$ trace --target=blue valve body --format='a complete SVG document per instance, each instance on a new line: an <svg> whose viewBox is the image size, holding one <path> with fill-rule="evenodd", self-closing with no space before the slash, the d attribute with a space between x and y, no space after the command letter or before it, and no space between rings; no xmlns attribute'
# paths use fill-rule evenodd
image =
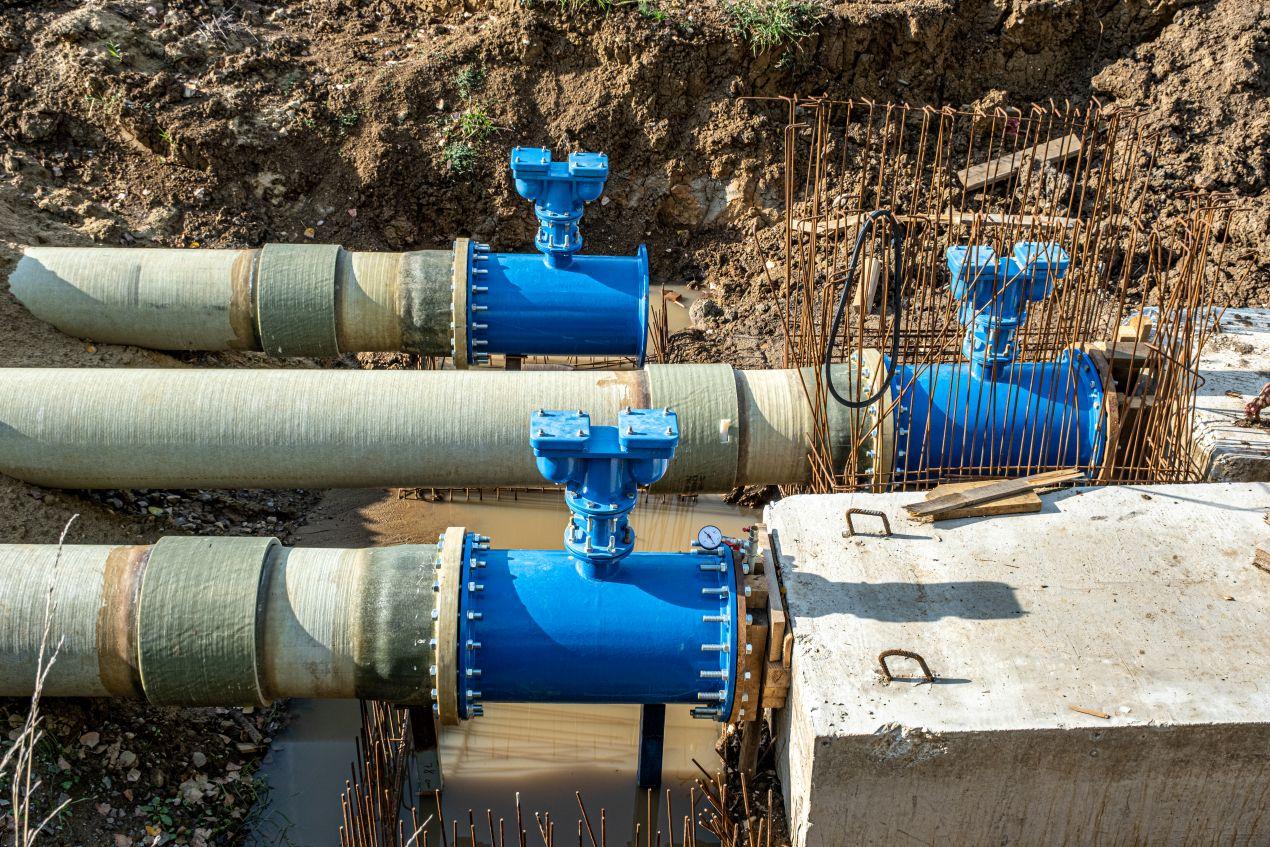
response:
<svg viewBox="0 0 1270 847"><path fill-rule="evenodd" d="M1052 362L1014 362L997 368L991 380L975 376L969 363L899 366L892 382L892 390L901 400L896 409L895 468L908 482L932 481L951 470L990 467L1000 473L1025 473L1040 467L1095 467L1102 459L1106 438L1103 423L1103 387L1093 362L1083 351L1071 350Z"/></svg>
<svg viewBox="0 0 1270 847"><path fill-rule="evenodd" d="M1040 467L1093 467L1102 460L1105 444L1102 382L1092 361L1084 352L1072 349L1050 362L1016 362L1016 334L1026 318L1028 303L1043 300L1068 270L1069 258L1058 244L1023 242L1015 244L1010 258L1000 259L989 245L951 246L946 252L953 296L960 301L958 315L966 330L962 350L966 363L901 364L892 378L891 391L896 396L894 469L908 482L936 481L946 472L988 467L999 473L1025 473Z"/></svg>
<svg viewBox="0 0 1270 847"><path fill-rule="evenodd" d="M470 533L463 539L458 630L458 710L463 719L481 715L484 702L618 703L642 704L685 703L706 707L693 715L727 720L735 693L739 634L736 561L731 547L685 553L633 552L634 533L627 519L638 499L638 488L662 478L678 444L678 422L673 410L626 409L619 414L617 426L592 426L585 412L540 410L530 417L530 439L538 468L548 480L566 486L566 502L572 514L565 533L565 550L489 549L488 539Z"/></svg>
<svg viewBox="0 0 1270 847"><path fill-rule="evenodd" d="M672 410L625 409L618 415L618 426L591 426L587 413L539 410L530 417L530 441L539 470L548 481L566 486L565 500L572 514L564 535L565 548L577 559L585 572L593 576L605 576L615 563L634 550L635 537L627 518L637 501L639 486L650 485L664 475L679 439L677 416Z"/></svg>
<svg viewBox="0 0 1270 847"><path fill-rule="evenodd" d="M455 350L470 362L487 363L491 354L511 355L630 356L642 367L646 351L649 299L649 259L643 244L634 256L578 255L583 243L579 225L586 203L601 197L608 174L608 159L603 153L572 152L566 161L555 162L549 149L516 147L509 160L518 193L533 203L539 226L534 242L539 254L491 253L487 245L471 243L466 257L470 289L465 293L466 319L466 350Z"/></svg>
<svg viewBox="0 0 1270 847"><path fill-rule="evenodd" d="M565 266L549 267L538 254L491 253L481 245L470 245L470 265L473 290L468 299L469 361L484 353L523 355L633 356L642 367L646 349L649 296L649 264L646 250L642 245L635 256L577 255Z"/></svg>
<svg viewBox="0 0 1270 847"><path fill-rule="evenodd" d="M1010 258L999 258L992 247L986 245L952 246L946 252L946 262L951 274L952 295L959 301L958 318L967 328L962 350L976 375L989 378L1016 359L1015 335L1026 319L1028 303L1043 300L1053 289L1054 281L1064 278L1071 260L1057 243L1021 242L1014 245Z"/></svg>

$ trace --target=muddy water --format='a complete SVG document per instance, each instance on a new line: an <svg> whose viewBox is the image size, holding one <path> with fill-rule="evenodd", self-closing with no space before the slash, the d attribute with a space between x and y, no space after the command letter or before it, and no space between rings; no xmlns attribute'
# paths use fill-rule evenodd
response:
<svg viewBox="0 0 1270 847"><path fill-rule="evenodd" d="M574 790L582 791L598 834L600 807L605 808L610 845L629 844L636 820L647 831L645 793L634 790L639 711L637 707L488 704L485 717L443 734L441 755L445 784L442 800L445 817L466 821L469 808L481 822L488 807L513 830L515 792L519 791L528 817L527 829L537 837L531 811L550 812L561 844L576 839L577 808ZM330 491L297 534L296 545L322 547L430 543L448 526L463 526L490 536L495 546L559 548L567 513L561 498L555 493L507 495L437 503L400 498L390 491ZM339 798L353 758L360 713L355 702L293 701L291 725L277 737L263 767L272 790L255 843L318 847L338 844ZM758 513L728 506L717 498L701 498L695 502L647 497L631 517L641 550L685 550L701 525L711 523L734 535ZM714 723L693 720L685 707L667 709L663 782L674 793L675 841L679 841L695 759L712 768L717 728ZM653 815L653 830L667 831L664 791ZM421 819L436 811L430 796L420 804ZM478 843L488 844L487 827L478 827Z"/></svg>

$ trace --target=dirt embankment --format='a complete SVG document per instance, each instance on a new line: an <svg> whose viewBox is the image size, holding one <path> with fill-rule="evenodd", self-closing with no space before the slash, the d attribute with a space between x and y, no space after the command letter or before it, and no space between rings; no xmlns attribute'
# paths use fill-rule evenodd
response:
<svg viewBox="0 0 1270 847"><path fill-rule="evenodd" d="M1144 109L1164 135L1158 189L1232 191L1257 206L1234 234L1229 295L1234 304L1270 305L1270 68L1270 12L1257 2L1008 0L855 2L831 6L804 38L756 53L723 3L643 1L600 12L596 3L478 2L135 0L29 1L0 10L0 276L5 276L23 244L212 247L309 240L362 249L427 249L471 233L503 249L527 249L534 219L505 172L507 149L519 144L606 151L614 166L605 201L587 211L588 250L627 252L648 241L656 282L697 284L711 293L715 333L683 347L679 355L755 365L755 344L736 345L730 336L775 334L771 313L745 307L760 284L763 259L748 240L752 224L773 225L780 210L781 129L737 101L738 96L807 93L960 105L1099 98ZM50 492L5 479L0 480L0 541L54 542L70 514L81 513L72 542L146 543L164 532L286 534L312 504L309 494L291 492ZM180 843L197 843L205 802L187 803L172 787L194 777L193 751L182 746L159 779L141 778L107 797L95 781L56 780L46 790L79 799L49 843L126 843L154 826ZM257 357L172 356L69 339L34 320L5 292L0 294L0 366L259 366ZM79 739L108 713L72 704L55 706L51 729L74 771L103 754L116 767L115 734L142 760L163 762L176 721L154 709L114 708L96 746ZM256 753L238 751L239 737L214 725L244 717L236 712L191 717L200 733L229 738L210 778L224 777L231 762L250 772ZM211 837L214 843L235 838L231 826ZM143 810L159 803L170 823Z"/></svg>

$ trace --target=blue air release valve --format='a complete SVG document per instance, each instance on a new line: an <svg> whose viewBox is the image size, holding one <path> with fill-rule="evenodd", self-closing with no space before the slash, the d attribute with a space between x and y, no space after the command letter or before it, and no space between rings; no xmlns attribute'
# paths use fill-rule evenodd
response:
<svg viewBox="0 0 1270 847"><path fill-rule="evenodd" d="M663 476L677 447L679 436L677 417L674 411L626 408L618 415L618 426L591 426L589 416L584 412L539 410L531 418L531 443L539 471L551 482L566 485L566 502L572 514L564 535L565 548L595 575L602 576L634 549L635 536L627 517L637 502L639 486L652 484Z"/></svg>
<svg viewBox="0 0 1270 847"><path fill-rule="evenodd" d="M510 164L518 194L534 203L540 226L534 244L544 254L547 264L553 267L562 267L569 264L582 245L579 223L586 203L598 199L603 191L609 170L608 159L604 153L586 152L571 153L566 161L555 162L549 149L516 147L512 152Z"/></svg>
<svg viewBox="0 0 1270 847"><path fill-rule="evenodd" d="M976 376L989 377L1015 360L1016 352L1014 341L1018 329L1026 319L1028 303L1043 300L1053 289L1054 281L1064 278L1070 263L1069 255L1056 243L1020 242L1014 245L1011 258L998 258L993 248L987 245L953 246L946 251L946 262L952 276L951 287L953 296L961 301L958 312L959 319L967 328L962 350Z"/></svg>

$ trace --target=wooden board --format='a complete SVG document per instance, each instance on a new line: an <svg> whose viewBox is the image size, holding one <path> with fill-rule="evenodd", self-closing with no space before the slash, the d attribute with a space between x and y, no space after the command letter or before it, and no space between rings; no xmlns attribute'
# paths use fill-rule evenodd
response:
<svg viewBox="0 0 1270 847"><path fill-rule="evenodd" d="M768 642L768 662L780 662L780 653L787 630L787 617L780 590L777 566L774 560L773 545L770 536L765 554L764 576L768 583L767 596L769 621L771 632Z"/></svg>
<svg viewBox="0 0 1270 847"><path fill-rule="evenodd" d="M1060 161L1078 153L1081 149L1079 136L1073 134L1050 140L1044 143L1013 151L1007 154L957 172L957 177L968 191L974 191L1008 179L1033 160L1048 164Z"/></svg>
<svg viewBox="0 0 1270 847"><path fill-rule="evenodd" d="M869 314L876 314L877 310L875 301L882 270L882 262L873 258L864 258L859 273L859 281L856 288L853 304L858 310L865 311Z"/></svg>
<svg viewBox="0 0 1270 847"><path fill-rule="evenodd" d="M949 520L961 518L1039 512L1042 507L1041 498L1031 489L1010 496L941 513L938 520ZM993 480L940 484L927 493L926 499L930 500L944 495L971 490L990 484Z"/></svg>
<svg viewBox="0 0 1270 847"><path fill-rule="evenodd" d="M971 211L947 210L936 215L926 214L897 214L896 219L906 226L924 224L966 226L978 224L981 228L994 227L1013 227L1022 229L1043 228L1071 228L1082 222L1080 218L1046 215L1022 214L1011 214ZM851 230L851 236L867 213L852 212L828 216L819 220L801 219L794 221L793 227L804 234L835 235L846 230Z"/></svg>
<svg viewBox="0 0 1270 847"><path fill-rule="evenodd" d="M1270 540L1254 549L1254 558L1253 562L1254 566L1270 574Z"/></svg>
<svg viewBox="0 0 1270 847"><path fill-rule="evenodd" d="M1075 480L1084 474L1081 470L1073 468L1035 474L1020 478L990 481L985 484L966 491L955 492L921 502L906 504L905 509L917 520L939 520L949 511L1000 499L1038 488Z"/></svg>

